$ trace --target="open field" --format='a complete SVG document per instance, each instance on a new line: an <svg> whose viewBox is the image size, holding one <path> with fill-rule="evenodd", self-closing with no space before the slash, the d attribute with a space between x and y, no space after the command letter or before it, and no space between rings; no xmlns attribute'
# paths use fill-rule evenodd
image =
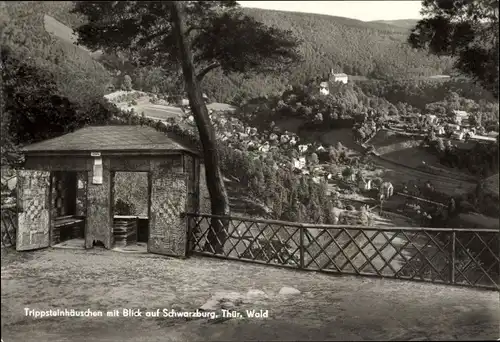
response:
<svg viewBox="0 0 500 342"><path fill-rule="evenodd" d="M457 195L469 192L475 188L475 183L455 179L448 177L445 172L443 175L434 174L410 168L377 156L370 156L370 158L375 164L383 169L383 179L391 181L394 185L400 185L404 183L415 182L423 182L430 181L437 191L450 195Z"/></svg>
<svg viewBox="0 0 500 342"><path fill-rule="evenodd" d="M395 132L384 129L378 131L374 137L370 140L369 144L374 146L375 150L380 148L400 143L410 141L417 140L419 139L414 139L410 136L406 136L400 135Z"/></svg>
<svg viewBox="0 0 500 342"><path fill-rule="evenodd" d="M57 37L62 40L68 43L73 44L76 46L77 38L71 29L54 18L48 15L44 15L44 27L47 32L52 35ZM89 53L91 52L82 46L77 47Z"/></svg>
<svg viewBox="0 0 500 342"><path fill-rule="evenodd" d="M421 147L414 147L385 154L381 157L388 160L403 164L411 168L416 168L424 172L439 175L446 175L447 177L468 182L475 182L476 177L466 171L455 168L451 168L441 164L438 157Z"/></svg>
<svg viewBox="0 0 500 342"><path fill-rule="evenodd" d="M58 38L62 41L66 43L74 46L89 54L92 58L97 59L101 56L101 52L97 51L96 52L92 52L83 46L76 45L77 38L74 34L72 29L65 25L60 22L54 18L48 15L44 15L44 27L47 32L52 35Z"/></svg>
<svg viewBox="0 0 500 342"><path fill-rule="evenodd" d="M304 120L299 118L295 118L291 117L293 118L283 118L275 121L276 126L280 128L284 131L287 131L292 132L298 134L300 130L300 127L304 124Z"/></svg>
<svg viewBox="0 0 500 342"><path fill-rule="evenodd" d="M122 94L127 94L127 92L119 91L105 96L119 107L125 110L133 109L139 115L143 113L147 117L158 120L166 120L170 118L176 118L182 116L183 112L181 108L177 106L171 105L152 104L148 95L144 93L144 94L135 100L136 104L131 106L127 101L120 102L116 100L116 97ZM228 104L220 103L211 103L207 104L207 108L216 111L230 111L235 110L235 107Z"/></svg>
<svg viewBox="0 0 500 342"><path fill-rule="evenodd" d="M344 146L351 150L355 151L358 153L363 153L365 149L356 142L354 138L352 130L347 128L339 129L329 131L331 132L324 133L319 137L320 141L326 144L336 145L339 141Z"/></svg>
<svg viewBox="0 0 500 342"><path fill-rule="evenodd" d="M498 173L486 179L486 183L487 189L488 189L498 196L499 194L499 175Z"/></svg>
<svg viewBox="0 0 500 342"><path fill-rule="evenodd" d="M386 159L402 164L411 168L418 168L425 172L437 174L445 174L453 178L466 181L474 181L475 178L465 171L462 171L455 168L446 167L439 162L439 158L425 149L420 147L421 140L411 138L397 135L390 131L386 130L380 130L370 142L376 149L376 153ZM454 141L453 144L463 144L461 146L466 143L459 141Z"/></svg>
<svg viewBox="0 0 500 342"><path fill-rule="evenodd" d="M500 314L498 294L494 292L407 282L301 272L235 262L200 258L182 260L150 255L134 255L96 249L92 251L52 250L6 255L2 249L1 285L2 299L2 337L4 341L135 341L162 342L166 341L277 340L444 340L497 339ZM244 309L269 310L269 319L230 319L225 321L204 319L162 318L97 317L70 318L56 317L37 319L25 316L24 308L43 310L49 309L106 310L129 308L145 311L165 308L180 311L194 311L218 292L227 298L242 293L243 302L234 309L245 313ZM291 286L301 291L298 295L278 295L278 290L284 286ZM263 290L265 294L260 297L245 295L251 289Z"/></svg>
<svg viewBox="0 0 500 342"><path fill-rule="evenodd" d="M475 213L469 213L467 214L463 213L453 222L459 227L479 227L489 229L499 229L499 222L498 218L489 217L481 214Z"/></svg>

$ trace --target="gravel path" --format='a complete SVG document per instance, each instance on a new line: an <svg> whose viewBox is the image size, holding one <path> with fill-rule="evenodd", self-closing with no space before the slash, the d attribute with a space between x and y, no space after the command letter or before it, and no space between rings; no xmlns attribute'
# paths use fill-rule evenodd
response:
<svg viewBox="0 0 500 342"><path fill-rule="evenodd" d="M499 335L500 310L498 293L492 292L425 284L352 277L339 277L322 274L301 272L206 258L195 258L180 260L151 255L132 255L97 249L92 251L50 250L19 254L2 250L1 286L2 296L1 311L2 335L3 341L139 341L278 340L355 340L496 339ZM167 318L98 317L66 318L56 317L37 319L25 316L23 308L40 309L108 310L128 308L146 311L173 307L178 311L193 311L203 305L216 291L245 293L251 289L265 291L267 297L243 302L236 309L242 311L248 309L269 310L269 318L251 318L222 320ZM300 290L300 294L289 296L277 295L282 286L290 286Z"/></svg>

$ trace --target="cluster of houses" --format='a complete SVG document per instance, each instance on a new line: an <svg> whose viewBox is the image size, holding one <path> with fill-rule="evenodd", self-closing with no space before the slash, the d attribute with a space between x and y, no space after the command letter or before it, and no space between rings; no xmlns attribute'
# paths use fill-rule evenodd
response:
<svg viewBox="0 0 500 342"><path fill-rule="evenodd" d="M296 134L286 131L282 132L271 123L271 131L259 132L257 128L244 125L239 119L232 117L227 117L219 113L216 116L210 109L209 116L215 129L217 138L221 141L227 143L229 147L252 152L256 158L266 154L272 151L280 151L282 155L286 155L286 152L295 151L290 159L293 170L298 173L311 176L313 181L318 184L322 181L329 181L333 179L342 177L341 174L333 174L326 171L323 166L314 164L310 162L310 157L314 153L318 156L323 156L328 155L328 151L326 147L317 143L300 144L300 139ZM349 181L356 183L361 190L372 190L372 180L359 175L352 175ZM383 198L389 198L393 193L393 189L392 184L386 182L379 188L385 197ZM183 118L186 123L194 124L194 118L189 113ZM286 163L283 163L274 167L285 167Z"/></svg>
<svg viewBox="0 0 500 342"><path fill-rule="evenodd" d="M492 132L485 134L475 127L471 127L469 119L469 113L461 110L454 110L451 122L442 122L439 117L433 114L419 115L416 117L432 126L437 136L445 136L451 132L451 137L455 140L465 140L470 139L480 141L484 141L495 142L498 135L498 132ZM402 125L404 129L407 133L417 133L415 134L428 133L416 128L412 129L406 125ZM400 124L396 123L390 127L398 130Z"/></svg>
<svg viewBox="0 0 500 342"><path fill-rule="evenodd" d="M466 111L458 110L453 110L453 123L447 123L446 126L441 125L436 127L438 135L445 135L447 131L452 131L452 138L459 140L464 140L471 139L481 141L486 141L495 142L498 135L498 132L490 132L489 134L485 134L485 132L480 132L478 128L471 126L469 119L469 115Z"/></svg>
<svg viewBox="0 0 500 342"><path fill-rule="evenodd" d="M326 148L319 144L300 144L300 138L294 133L286 131L283 132L273 124L271 126L271 131L260 133L257 128L244 125L239 119L232 117L225 117L222 115L215 115L210 109L209 116L216 131L216 135L219 140L224 142L233 147L252 152L258 152L257 155L264 155L270 152L279 150L285 152L292 150L296 151L296 158L292 158L291 162L295 169L302 170L306 173L307 162L306 157L314 153L318 154L327 152ZM192 125L194 121L193 116L189 115L184 120Z"/></svg>

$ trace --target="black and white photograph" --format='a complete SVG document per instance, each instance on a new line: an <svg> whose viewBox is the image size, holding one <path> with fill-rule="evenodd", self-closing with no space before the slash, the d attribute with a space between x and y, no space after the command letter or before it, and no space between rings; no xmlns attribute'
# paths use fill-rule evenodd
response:
<svg viewBox="0 0 500 342"><path fill-rule="evenodd" d="M412 341L500 341L499 64L499 0L327 1L0 1L1 227L1 342Z"/></svg>

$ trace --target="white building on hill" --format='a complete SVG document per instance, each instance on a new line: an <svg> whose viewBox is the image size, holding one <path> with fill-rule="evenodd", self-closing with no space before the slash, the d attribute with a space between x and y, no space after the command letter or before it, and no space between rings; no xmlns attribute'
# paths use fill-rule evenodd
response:
<svg viewBox="0 0 500 342"><path fill-rule="evenodd" d="M348 75L344 73L334 73L334 71L332 68L330 78L331 82L341 82L345 84L349 83L348 82Z"/></svg>

